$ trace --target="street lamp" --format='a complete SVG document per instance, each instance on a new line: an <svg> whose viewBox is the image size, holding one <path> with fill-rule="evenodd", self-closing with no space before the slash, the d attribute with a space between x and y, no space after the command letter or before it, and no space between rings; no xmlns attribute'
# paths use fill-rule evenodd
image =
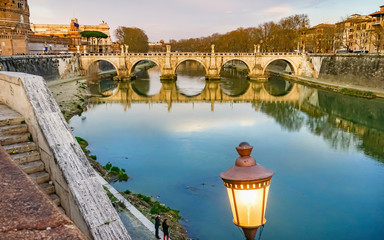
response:
<svg viewBox="0 0 384 240"><path fill-rule="evenodd" d="M266 221L265 216L270 183L274 172L266 169L260 165L257 164L255 159L250 156L253 148L254 147L245 142L241 142L236 149L240 156L236 160L235 165L226 171L220 174L225 186L226 186L232 211L234 224L242 228L247 240L252 240L255 238L258 227L262 226Z"/></svg>

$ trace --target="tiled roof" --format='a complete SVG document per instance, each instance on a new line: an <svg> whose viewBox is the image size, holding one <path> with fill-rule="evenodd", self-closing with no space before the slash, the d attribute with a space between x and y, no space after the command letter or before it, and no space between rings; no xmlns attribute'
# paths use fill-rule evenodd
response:
<svg viewBox="0 0 384 240"><path fill-rule="evenodd" d="M384 12L382 11L378 11L376 12L375 12L371 14L370 15L370 16L383 15L384 15Z"/></svg>

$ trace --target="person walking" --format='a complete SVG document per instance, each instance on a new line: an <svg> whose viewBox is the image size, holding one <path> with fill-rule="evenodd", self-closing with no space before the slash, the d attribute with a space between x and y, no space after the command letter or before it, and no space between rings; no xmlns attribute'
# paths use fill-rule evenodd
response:
<svg viewBox="0 0 384 240"><path fill-rule="evenodd" d="M158 215L155 219L155 235L157 239L161 239L159 236L159 228L161 224L160 225L161 220L160 222L160 216Z"/></svg>
<svg viewBox="0 0 384 240"><path fill-rule="evenodd" d="M167 240L169 240L169 228L168 221L169 220L165 219L162 224L163 231L164 235L164 239L162 240L165 240L166 239L165 237L167 236Z"/></svg>

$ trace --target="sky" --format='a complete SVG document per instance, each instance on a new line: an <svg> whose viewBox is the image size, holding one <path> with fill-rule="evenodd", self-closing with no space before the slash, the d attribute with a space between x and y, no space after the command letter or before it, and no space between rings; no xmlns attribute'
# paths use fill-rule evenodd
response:
<svg viewBox="0 0 384 240"><path fill-rule="evenodd" d="M212 35L214 33L225 33L241 27L255 27L267 21L277 21L284 17L296 14L308 14L312 26L322 23L335 23L348 16L356 13L364 15L379 11L379 6L384 5L384 0L341 0L64 0L29 0L31 23L40 24L69 24L71 18L76 17L80 24L96 25L104 21L110 25L110 34L114 37L114 31L118 26L135 27L143 29L149 37L149 41L153 42L162 40L167 41L199 37Z"/></svg>

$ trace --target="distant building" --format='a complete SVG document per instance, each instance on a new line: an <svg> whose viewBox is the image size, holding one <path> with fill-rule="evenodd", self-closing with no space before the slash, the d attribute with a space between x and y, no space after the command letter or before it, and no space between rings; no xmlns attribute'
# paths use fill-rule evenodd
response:
<svg viewBox="0 0 384 240"><path fill-rule="evenodd" d="M30 14L27 0L3 0L0 4L0 54L5 56L22 54L51 53L59 52L68 50L68 42L66 39L47 37L40 37L34 35L30 28L30 19L29 21Z"/></svg>
<svg viewBox="0 0 384 240"><path fill-rule="evenodd" d="M166 51L165 42L162 40L158 42L149 42L148 44L149 48L149 52L162 52Z"/></svg>
<svg viewBox="0 0 384 240"><path fill-rule="evenodd" d="M316 53L327 53L334 52L334 43L335 25L331 24L320 24L313 27L303 30L302 34L301 35L301 48L305 48L306 51Z"/></svg>
<svg viewBox="0 0 384 240"><path fill-rule="evenodd" d="M373 20L371 16L355 14L350 17L344 21L337 23L337 38L336 40L339 46L344 48L351 52L374 52L373 43L373 32L372 24Z"/></svg>
<svg viewBox="0 0 384 240"><path fill-rule="evenodd" d="M68 51L76 53L79 45L81 51L96 53L107 53L112 52L112 41L109 33L110 28L108 24L104 22L98 25L80 25L77 18L72 18L70 24L35 24L31 23L30 26L35 35L44 36L55 37L59 37L69 39L70 42ZM84 31L98 31L104 33L109 37L105 38L97 39L96 38L90 39L83 38L80 33Z"/></svg>
<svg viewBox="0 0 384 240"><path fill-rule="evenodd" d="M374 35L373 44L376 51L379 52L384 53L384 5L380 6L380 11L375 12L369 15L373 18L372 25L374 33Z"/></svg>
<svg viewBox="0 0 384 240"><path fill-rule="evenodd" d="M30 32L29 25L29 7L27 1L21 0L16 1L14 0L8 0L4 1L1 1L0 6L0 51L1 55L27 54L28 50L27 41L27 37Z"/></svg>

